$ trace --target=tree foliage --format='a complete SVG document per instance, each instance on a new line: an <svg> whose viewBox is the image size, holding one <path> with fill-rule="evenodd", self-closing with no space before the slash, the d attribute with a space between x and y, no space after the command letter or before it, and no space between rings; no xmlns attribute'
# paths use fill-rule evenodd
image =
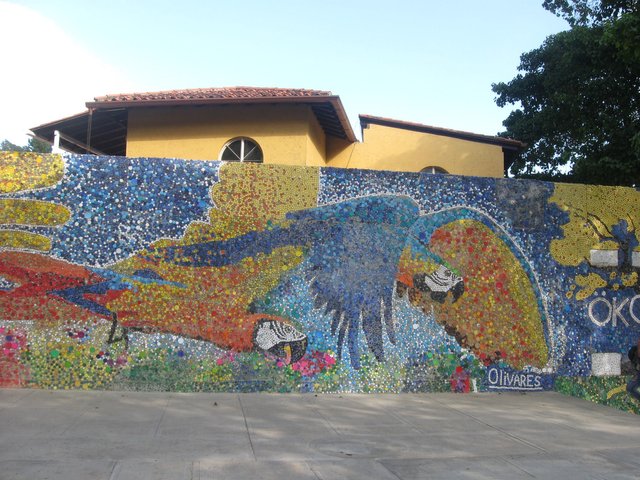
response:
<svg viewBox="0 0 640 480"><path fill-rule="evenodd" d="M543 6L552 12L566 19L571 26L569 30L548 37L540 47L521 55L518 75L508 83L496 83L492 88L497 95L496 102L501 107L511 104L518 106L503 123L507 130L500 134L526 142L528 146L511 167L511 173L516 176L591 183L640 186L640 13L637 0L545 0Z"/></svg>
<svg viewBox="0 0 640 480"><path fill-rule="evenodd" d="M565 19L571 26L600 24L606 21L619 19L624 14L638 8L638 0L543 0L543 7L549 11Z"/></svg>
<svg viewBox="0 0 640 480"><path fill-rule="evenodd" d="M6 139L0 142L0 151L30 152L39 153L49 153L53 150L50 144L42 140L33 137L28 139L27 145L23 146L19 146L13 143Z"/></svg>

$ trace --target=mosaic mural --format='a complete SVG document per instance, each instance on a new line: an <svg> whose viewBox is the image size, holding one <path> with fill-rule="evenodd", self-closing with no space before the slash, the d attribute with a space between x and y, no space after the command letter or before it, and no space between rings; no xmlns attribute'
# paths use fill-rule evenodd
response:
<svg viewBox="0 0 640 480"><path fill-rule="evenodd" d="M590 376L592 352L626 352L640 335L640 251L636 226L640 220L640 194L633 189L452 176L159 159L0 153L0 386L17 387L199 391L393 392L551 389L559 378ZM616 383L612 396L625 393Z"/></svg>

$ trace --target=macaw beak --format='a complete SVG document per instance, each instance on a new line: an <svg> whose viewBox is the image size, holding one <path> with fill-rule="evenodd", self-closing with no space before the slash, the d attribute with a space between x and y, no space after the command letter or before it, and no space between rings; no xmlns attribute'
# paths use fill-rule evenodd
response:
<svg viewBox="0 0 640 480"><path fill-rule="evenodd" d="M285 364L291 364L292 354L292 350L290 345L289 344L285 344L283 348L285 355L285 359L284 357Z"/></svg>
<svg viewBox="0 0 640 480"><path fill-rule="evenodd" d="M423 293L430 295L431 300L440 303L444 303L448 296L451 295L453 304L463 295L465 288L464 281L461 277L455 276L449 270L446 277L438 278L433 275L428 275L420 273L413 276L413 284L416 289Z"/></svg>
<svg viewBox="0 0 640 480"><path fill-rule="evenodd" d="M254 334L254 344L256 349L272 355L288 364L295 363L303 357L306 351L308 342L307 336L289 324L278 320L265 320L258 323Z"/></svg>
<svg viewBox="0 0 640 480"><path fill-rule="evenodd" d="M295 341L279 343L265 351L283 361L287 365L294 363L301 359L305 354L307 346L307 338L305 337L304 339Z"/></svg>
<svg viewBox="0 0 640 480"><path fill-rule="evenodd" d="M452 298L453 298L452 302L454 303L464 294L465 290L465 285L463 280L458 281L451 290Z"/></svg>

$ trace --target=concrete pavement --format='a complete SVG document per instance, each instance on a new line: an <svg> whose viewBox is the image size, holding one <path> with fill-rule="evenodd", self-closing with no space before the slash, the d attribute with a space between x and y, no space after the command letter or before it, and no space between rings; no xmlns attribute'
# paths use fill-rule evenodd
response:
<svg viewBox="0 0 640 480"><path fill-rule="evenodd" d="M142 479L366 479L370 480L451 479L606 479L636 479L640 477L640 417L552 392L529 393L357 395L271 394L227 394L17 390L0 389L0 480L13 479L100 479L119 480Z"/></svg>

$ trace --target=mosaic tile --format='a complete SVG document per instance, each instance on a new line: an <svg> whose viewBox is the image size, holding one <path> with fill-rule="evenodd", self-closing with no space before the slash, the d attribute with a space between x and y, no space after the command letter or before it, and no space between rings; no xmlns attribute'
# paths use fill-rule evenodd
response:
<svg viewBox="0 0 640 480"><path fill-rule="evenodd" d="M590 377L592 353L621 353L623 357L640 335L639 237L640 193L632 189L451 176L143 158L6 154L0 155L0 386L52 388L199 391L391 392L549 389L558 381L562 390L572 390L568 379ZM616 266L592 258L619 258ZM590 255L593 250L619 254Z"/></svg>

